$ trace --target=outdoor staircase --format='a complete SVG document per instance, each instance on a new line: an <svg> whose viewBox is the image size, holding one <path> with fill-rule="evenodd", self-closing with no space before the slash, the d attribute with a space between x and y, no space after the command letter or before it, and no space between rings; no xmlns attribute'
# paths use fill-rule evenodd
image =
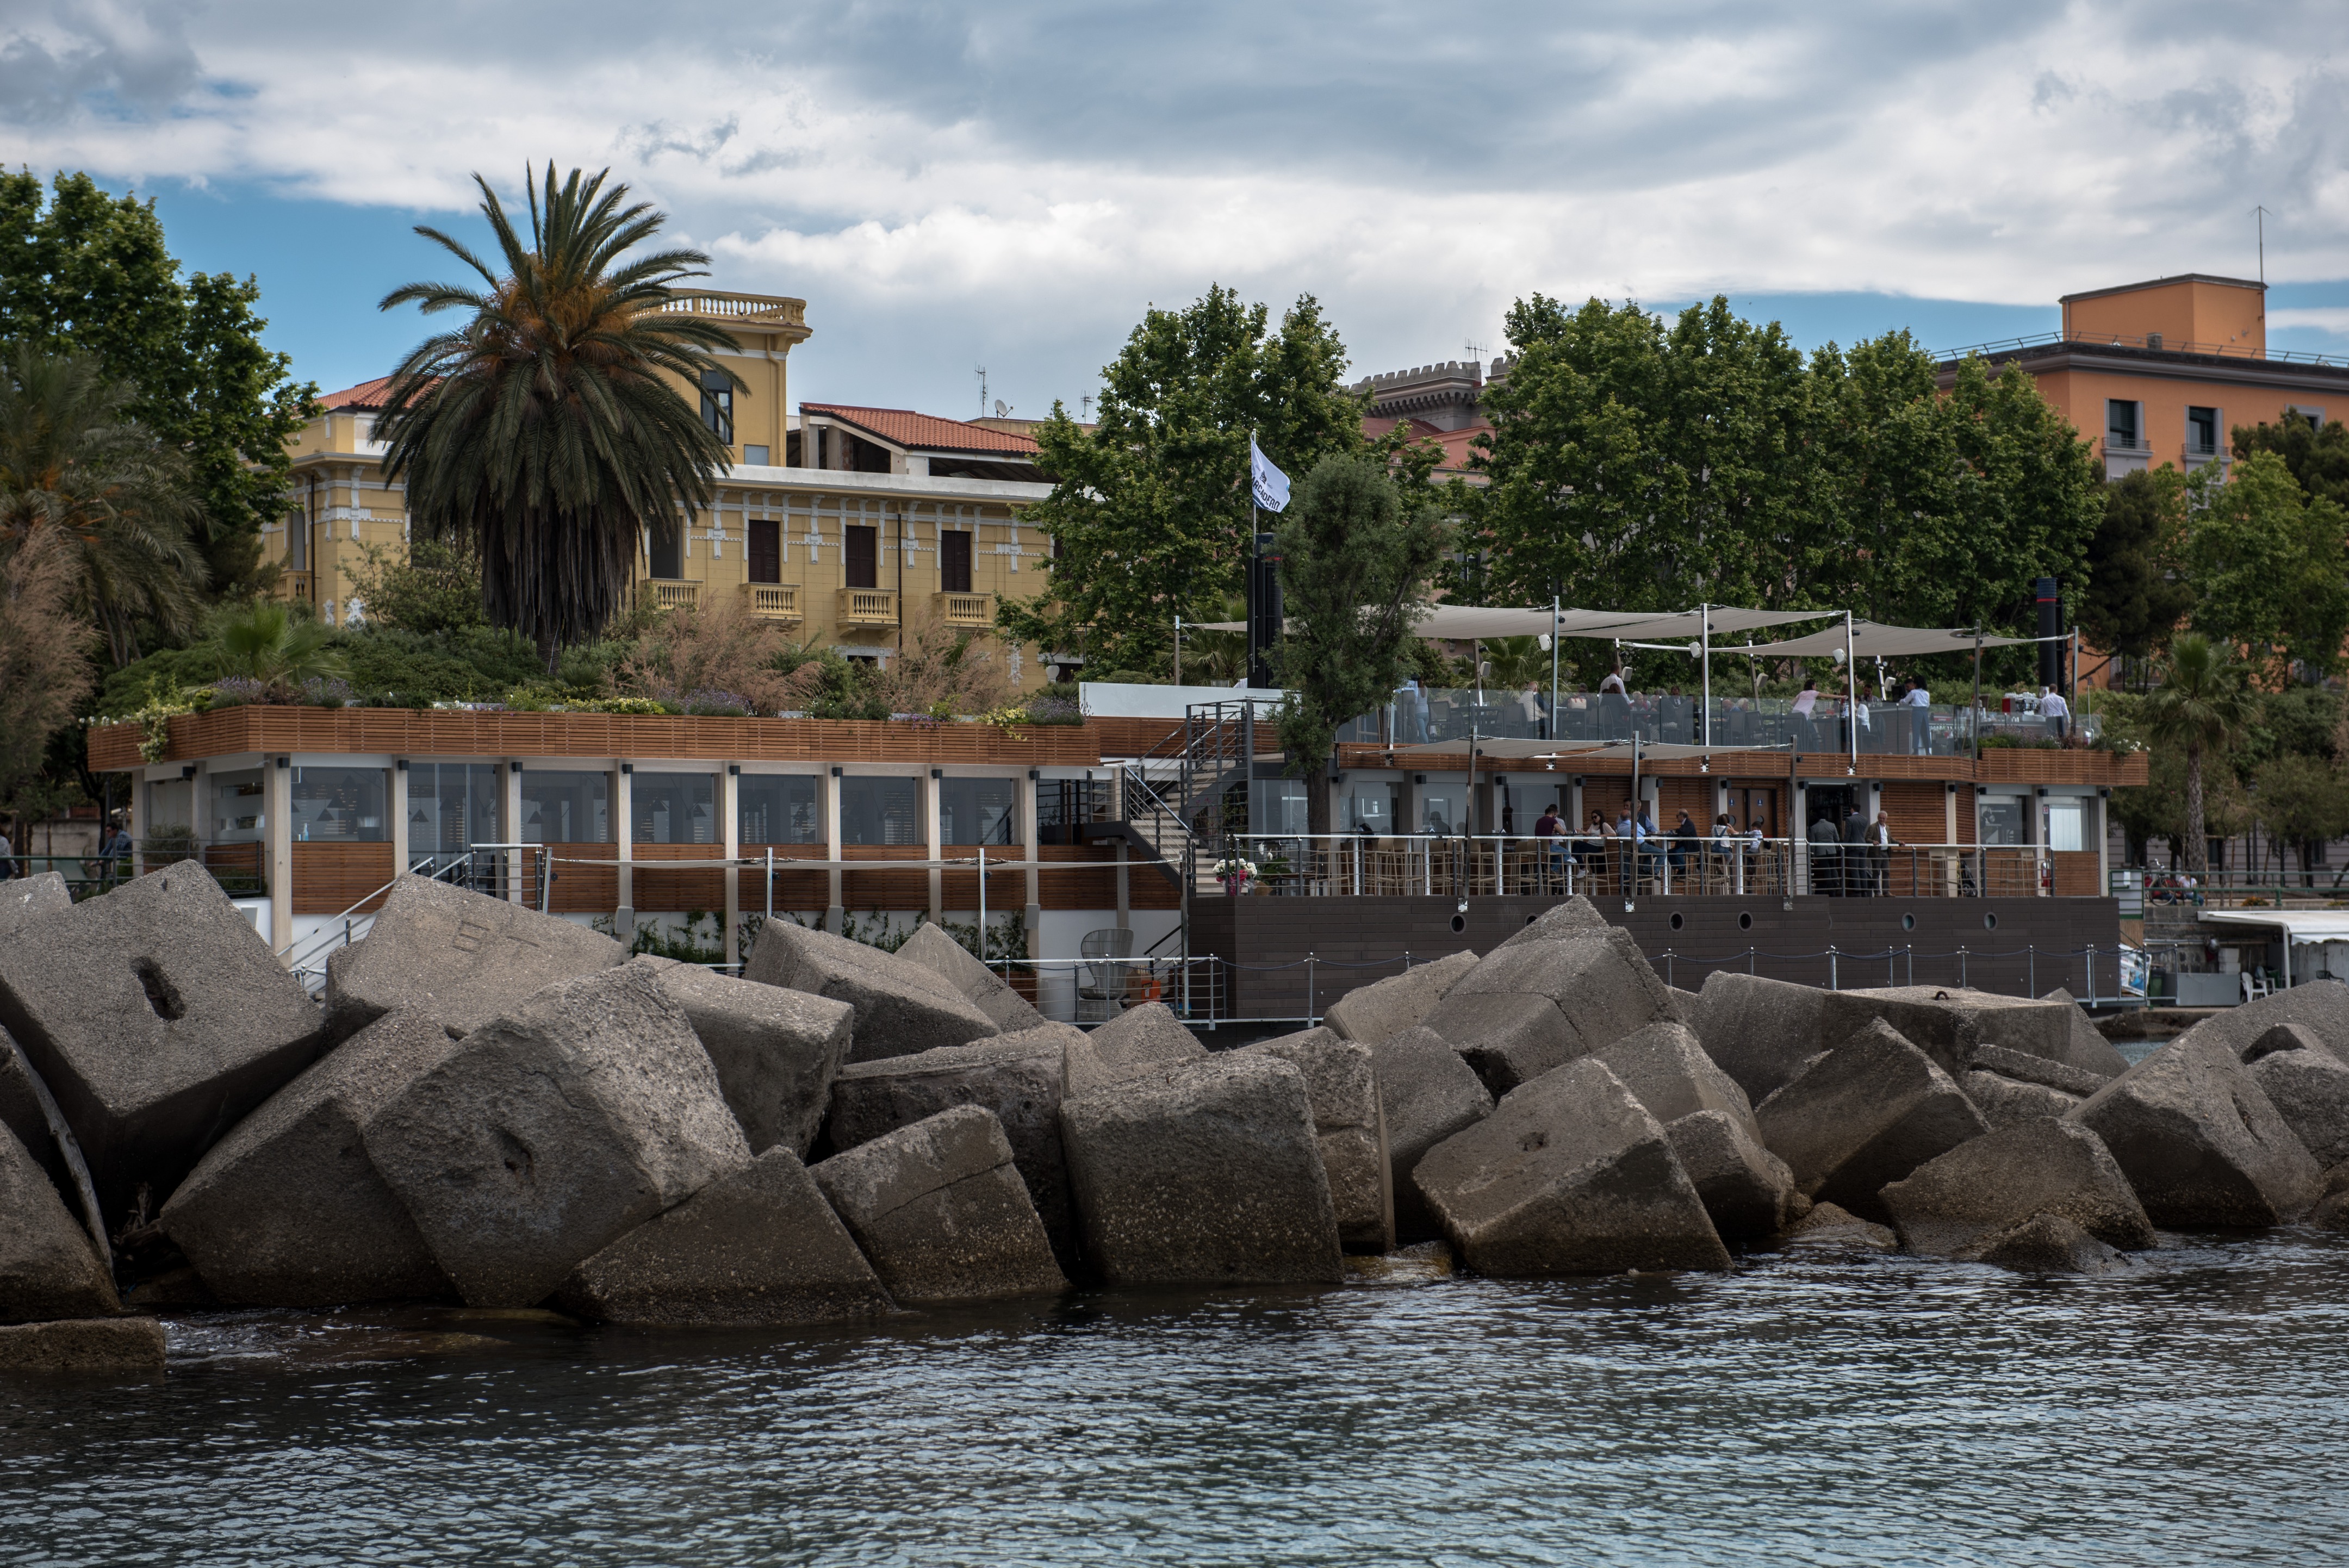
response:
<svg viewBox="0 0 2349 1568"><path fill-rule="evenodd" d="M1179 887L1187 883L1195 894L1218 894L1212 854L1204 854L1197 820L1235 781L1247 779L1257 762L1280 760L1280 753L1257 749L1255 727L1265 703L1237 698L1190 706L1183 728L1139 760L1120 764L1105 819L1084 824L1081 839L1089 843L1123 841L1155 865Z"/></svg>

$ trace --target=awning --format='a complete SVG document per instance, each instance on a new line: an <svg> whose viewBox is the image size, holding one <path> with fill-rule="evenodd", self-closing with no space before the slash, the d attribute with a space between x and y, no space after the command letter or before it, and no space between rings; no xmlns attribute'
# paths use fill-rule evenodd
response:
<svg viewBox="0 0 2349 1568"><path fill-rule="evenodd" d="M1547 607L1522 608L1435 604L1419 617L1411 629L1418 636L1462 640L1483 640L1508 636L1547 635L1555 630L1559 635L1606 640L1638 640L1660 638L1700 638L1709 627L1713 637L1798 621L1815 620L1842 613L1815 610L1771 611L1723 606L1667 614L1563 608L1554 613ZM1185 623L1185 629L1244 633L1247 622Z"/></svg>
<svg viewBox="0 0 2349 1568"><path fill-rule="evenodd" d="M1887 657L1971 652L1977 644L1973 628L1937 629L1904 627L1856 620L1850 630L1849 650L1857 657ZM1797 638L1764 645L1736 645L1715 644L1713 652L1775 657L1826 657L1847 651L1846 629L1839 624ZM1979 641L1983 647L2002 647L2031 643L2038 639L1983 634Z"/></svg>
<svg viewBox="0 0 2349 1568"><path fill-rule="evenodd" d="M2230 925L2247 925L2280 928L2293 944L2319 944L2332 942L2349 942L2349 910L2280 910L2274 909L2205 910L2199 914L2201 922Z"/></svg>

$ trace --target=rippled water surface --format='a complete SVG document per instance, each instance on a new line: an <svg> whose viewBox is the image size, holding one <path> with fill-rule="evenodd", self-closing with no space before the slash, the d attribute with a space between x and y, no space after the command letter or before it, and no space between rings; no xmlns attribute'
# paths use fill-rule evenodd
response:
<svg viewBox="0 0 2349 1568"><path fill-rule="evenodd" d="M156 1385L0 1387L0 1561L10 1564L382 1563L1823 1563L2340 1562L2349 1552L2349 1239L2283 1230L2257 1239L2177 1238L2127 1277L2061 1281L1917 1260L1755 1256L1730 1276L1627 1277L1562 1285L1458 1280L1304 1293L1085 1295L1017 1309L912 1317L887 1331L680 1338L585 1331L540 1316L424 1310L326 1318L257 1313L172 1320L171 1375Z"/></svg>

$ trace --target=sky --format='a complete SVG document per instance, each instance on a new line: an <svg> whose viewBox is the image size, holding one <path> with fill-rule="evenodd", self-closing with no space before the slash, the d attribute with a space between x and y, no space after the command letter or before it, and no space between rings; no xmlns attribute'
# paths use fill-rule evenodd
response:
<svg viewBox="0 0 2349 1568"><path fill-rule="evenodd" d="M670 215L667 238L710 253L713 287L804 297L813 337L792 354L793 397L976 414L980 387L1023 417L1084 397L1148 305L1181 305L1218 282L1274 307L1318 295L1361 375L1503 351L1507 306L1531 292L1673 306L1719 293L1809 346L1906 327L1934 350L2055 328L2058 294L2192 270L2269 280L2271 346L2349 354L2349 5L2321 3L1656 0L1645 5L1116 4L1102 0L829 0L823 5L404 2L396 11L205 0L0 0L0 160L42 171L78 170L155 200L174 250L191 268L256 276L272 343L326 390L383 374L424 332L413 311L380 315L376 302L401 282L458 277L460 264L411 231L421 222L480 241L475 173L518 198L528 167L607 168Z"/></svg>

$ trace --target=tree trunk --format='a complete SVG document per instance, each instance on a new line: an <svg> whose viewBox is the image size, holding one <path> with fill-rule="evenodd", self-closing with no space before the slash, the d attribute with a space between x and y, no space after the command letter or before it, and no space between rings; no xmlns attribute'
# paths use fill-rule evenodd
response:
<svg viewBox="0 0 2349 1568"><path fill-rule="evenodd" d="M1328 777L1328 759L1324 758L1306 774L1308 814L1308 832L1319 841L1332 833L1333 788ZM1317 850L1326 847L1317 842Z"/></svg>
<svg viewBox="0 0 2349 1568"><path fill-rule="evenodd" d="M2205 804L2200 747L2189 745L2187 750L2187 870L2197 878L2208 878L2208 848L2204 810Z"/></svg>
<svg viewBox="0 0 2349 1568"><path fill-rule="evenodd" d="M551 679L556 673L560 649L555 638L551 632L542 632L537 640L537 649L543 669Z"/></svg>

